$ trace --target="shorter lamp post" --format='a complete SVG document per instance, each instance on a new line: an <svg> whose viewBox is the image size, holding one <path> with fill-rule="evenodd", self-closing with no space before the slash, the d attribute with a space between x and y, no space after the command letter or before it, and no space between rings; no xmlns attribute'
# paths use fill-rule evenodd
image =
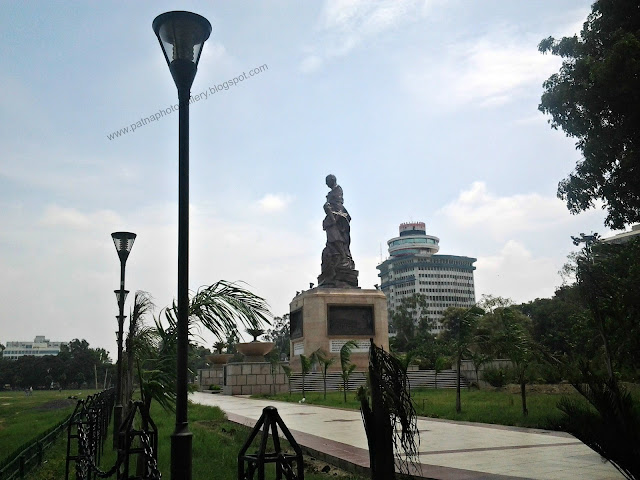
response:
<svg viewBox="0 0 640 480"><path fill-rule="evenodd" d="M178 181L179 185L178 200L178 285L177 302L178 306L177 321L177 375L176 420L175 429L171 437L171 480L192 480L192 435L188 428L187 412L188 362L188 314L189 306L188 283L189 205L189 110L190 90L195 77L203 46L213 29L207 19L194 13L182 11L175 11L161 14L153 20L152 27L157 37L177 88L179 101L179 138Z"/></svg>
<svg viewBox="0 0 640 480"><path fill-rule="evenodd" d="M120 260L121 269L120 272L120 289L113 291L115 292L120 314L116 317L118 321L117 344L118 349L117 356L116 402L114 409L114 423L113 444L115 449L120 447L119 431L122 419L122 351L123 339L124 307L126 297L129 292L125 288L125 266L137 234L129 232L115 232L111 235Z"/></svg>

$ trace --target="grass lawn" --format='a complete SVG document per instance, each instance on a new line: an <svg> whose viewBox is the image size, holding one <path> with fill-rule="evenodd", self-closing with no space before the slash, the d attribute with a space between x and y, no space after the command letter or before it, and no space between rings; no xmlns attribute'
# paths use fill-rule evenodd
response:
<svg viewBox="0 0 640 480"><path fill-rule="evenodd" d="M435 418L533 428L554 429L561 414L556 405L563 396L580 397L568 388L562 393L539 392L533 388L527 394L527 406L530 414L526 417L522 415L521 399L519 391L515 392L511 389L495 390L461 390L462 413L455 413L455 389L412 389L412 398L418 415ZM342 408L359 409L359 405L354 392L347 392L347 403L343 403L343 392L328 392L325 400L322 393L307 393L306 403ZM273 396L261 395L256 397L292 402L298 402L302 397L302 393L284 393Z"/></svg>
<svg viewBox="0 0 640 480"><path fill-rule="evenodd" d="M76 404L75 400L67 399L71 395L75 395L79 398L84 398L95 392L86 390L82 391L42 391L34 390L32 396L26 396L23 391L0 391L0 463L22 447L27 445L40 434L59 423L71 414Z"/></svg>
<svg viewBox="0 0 640 480"><path fill-rule="evenodd" d="M193 435L193 480L229 480L237 478L237 455L250 433L250 429L227 421L220 408L189 404L189 427ZM159 470L167 480L170 475L170 436L174 429L175 415L153 405L151 415L158 428L159 434L159 456L158 460ZM66 437L60 439L47 454L43 466L29 474L27 480L58 480L64 478L66 446ZM305 457L305 480L325 480L332 478L343 480L363 480L362 477L346 474L332 467L329 473L313 472L324 467L327 463L311 463ZM114 463L115 455L111 448L111 436L108 436L105 446L105 452L101 468L107 471Z"/></svg>

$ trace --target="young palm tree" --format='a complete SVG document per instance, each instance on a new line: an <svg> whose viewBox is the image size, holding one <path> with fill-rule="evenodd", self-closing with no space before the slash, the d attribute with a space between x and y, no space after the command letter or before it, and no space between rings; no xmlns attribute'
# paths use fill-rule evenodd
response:
<svg viewBox="0 0 640 480"><path fill-rule="evenodd" d="M437 381L438 374L447 367L448 362L449 363L447 358L442 356L438 356L436 359L434 367L434 373L435 389L437 389L438 388Z"/></svg>
<svg viewBox="0 0 640 480"><path fill-rule="evenodd" d="M293 371L291 367L287 365L281 365L285 375L286 375L288 381L289 393L289 397L291 394L291 378Z"/></svg>
<svg viewBox="0 0 640 480"><path fill-rule="evenodd" d="M341 347L340 352L341 374L343 385L343 389L344 403L348 402L347 401L346 394L348 390L348 384L349 378L355 369L357 365L351 363L350 359L352 350L358 346L354 340L349 340Z"/></svg>
<svg viewBox="0 0 640 480"><path fill-rule="evenodd" d="M321 371L323 378L323 397L326 401L327 387L327 371L330 366L335 362L335 358L328 357L328 355L320 348L312 354L312 358L321 366Z"/></svg>
<svg viewBox="0 0 640 480"><path fill-rule="evenodd" d="M126 371L125 384L123 389L124 397L127 401L132 400L133 392L133 381L136 358L137 343L141 333L145 329L144 322L146 316L154 310L155 306L149 293L142 291L136 291L134 301L133 307L130 311L129 322L129 329L125 344L126 358Z"/></svg>
<svg viewBox="0 0 640 480"><path fill-rule="evenodd" d="M312 363L312 359L300 353L301 368L302 378L302 395L304 400L306 398L305 389L305 380L306 376L311 370Z"/></svg>

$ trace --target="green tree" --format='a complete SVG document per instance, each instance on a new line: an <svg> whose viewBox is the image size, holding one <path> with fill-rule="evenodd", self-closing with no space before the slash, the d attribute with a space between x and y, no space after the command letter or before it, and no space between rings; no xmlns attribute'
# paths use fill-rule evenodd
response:
<svg viewBox="0 0 640 480"><path fill-rule="evenodd" d="M292 391L291 380L292 375L293 371L291 367L285 364L281 365L284 373L287 378L289 392L289 396L290 396Z"/></svg>
<svg viewBox="0 0 640 480"><path fill-rule="evenodd" d="M346 395L349 387L348 383L351 375L357 366L350 361L352 350L358 346L354 340L349 340L341 347L340 352L341 375L343 386L343 398L345 404L347 400Z"/></svg>
<svg viewBox="0 0 640 480"><path fill-rule="evenodd" d="M426 296L421 294L415 294L411 296L403 298L398 306L391 311L390 319L391 327L396 334L390 341L390 349L395 352L408 352L417 349L427 343L432 343L434 336L430 333L433 326L433 322L428 316L428 304Z"/></svg>
<svg viewBox="0 0 640 480"><path fill-rule="evenodd" d="M566 201L570 212L577 213L592 208L595 200L603 200L608 213L605 223L615 229L621 229L626 224L640 221L640 73L640 11L636 0L596 0L579 36L565 37L559 40L550 37L539 43L539 51L564 58L560 70L545 81L539 110L551 116L551 128L561 128L568 136L576 139L576 147L583 154L574 172L559 184L558 196Z"/></svg>
<svg viewBox="0 0 640 480"><path fill-rule="evenodd" d="M484 337L484 344L492 353L493 358L506 358L512 362L515 376L520 388L523 415L528 415L528 411L526 399L526 384L530 380L531 368L538 355L538 348L533 340L531 332L532 328L530 319L514 307L499 307L482 317L478 330L480 335Z"/></svg>
<svg viewBox="0 0 640 480"><path fill-rule="evenodd" d="M313 360L321 367L321 371L323 379L323 398L326 399L327 389L327 372L329 367L335 362L335 358L328 356L326 352L320 348L312 354Z"/></svg>
<svg viewBox="0 0 640 480"><path fill-rule="evenodd" d="M438 356L436 359L434 366L434 385L436 390L438 388L437 379L439 373L446 368L450 364L449 359L443 356Z"/></svg>
<svg viewBox="0 0 640 480"><path fill-rule="evenodd" d="M449 344L453 352L456 365L456 412L461 413L461 394L460 390L461 378L461 363L464 356L470 355L470 347L474 340L479 316L483 311L476 307L467 308L453 307L448 307L443 314L442 323L444 330L441 335L442 339Z"/></svg>
<svg viewBox="0 0 640 480"><path fill-rule="evenodd" d="M250 328L260 328L263 322L268 323L268 308L264 299L236 284L224 281L219 281L209 286L201 287L190 298L188 323L189 338L197 337L195 330L204 327L221 340L227 337L227 343L239 335L239 325ZM166 409L175 408L177 342L177 307L174 301L172 306L164 309L154 321L155 325L150 327L141 327L138 331L138 339L132 343L135 353L143 400L148 407L153 399ZM194 345L191 345L191 352L194 353Z"/></svg>
<svg viewBox="0 0 640 480"><path fill-rule="evenodd" d="M140 330L144 328L145 317L152 312L155 307L149 294L143 291L136 291L133 306L130 311L129 320L129 327L125 343L126 359L126 367L123 391L123 397L127 400L121 403L126 406L133 398L134 372L136 368L135 363L135 349L133 344L139 336Z"/></svg>
<svg viewBox="0 0 640 480"><path fill-rule="evenodd" d="M306 398L305 383L306 375L311 371L312 363L312 359L300 353L301 370L302 376L302 396L304 400Z"/></svg>
<svg viewBox="0 0 640 480"><path fill-rule="evenodd" d="M640 344L640 300L637 294L637 287L640 282L640 241L633 240L622 245L599 243L587 246L571 258L568 268L575 274L576 283L573 287L586 311L582 318L585 335L590 341L583 344L578 343L575 348L559 358L559 363L564 367L566 377L589 404L565 400L558 406L565 414L560 425L562 429L571 433L608 460L628 478L640 478L640 409L637 401L620 383L619 377L637 381L640 364L639 352Z"/></svg>
<svg viewBox="0 0 640 480"><path fill-rule="evenodd" d="M278 355L285 354L287 358L290 356L290 337L289 314L286 314L281 317L275 317L272 322L272 328L266 331L265 338L269 341L274 342L275 346L274 350L277 350Z"/></svg>

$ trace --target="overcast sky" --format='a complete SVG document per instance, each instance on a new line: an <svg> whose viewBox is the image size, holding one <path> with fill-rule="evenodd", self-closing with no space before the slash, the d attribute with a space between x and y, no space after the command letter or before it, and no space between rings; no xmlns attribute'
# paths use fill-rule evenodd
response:
<svg viewBox="0 0 640 480"><path fill-rule="evenodd" d="M550 296L561 282L558 272L573 247L569 236L580 232L608 234L599 209L573 217L556 197L557 183L571 171L579 157L572 140L552 129L537 108L545 79L559 69L559 59L536 51L541 38L577 33L590 10L590 0L496 1L446 0L365 2L339 1L200 2L1 2L0 7L0 110L2 154L0 164L0 341L32 340L36 334L63 341L84 337L92 347L106 347L115 359L116 301L113 292L119 281L119 263L110 234L121 229L138 233L126 270L126 288L150 292L159 308L170 304L177 291L177 112L132 130L131 125L177 103L177 92L150 23L158 14L175 9L191 10L208 18L214 29L205 46L191 94L208 93L191 105L191 221L190 289L222 279L247 282L253 292L266 298L275 316L285 314L294 293L317 281L325 235L321 228L327 173L336 174L352 219L352 252L363 289L379 283L376 266L387 254L386 240L397 235L399 222L425 221L428 234L440 237L440 253L476 257L476 298L489 293L522 302ZM248 78L226 90L215 87L244 73ZM249 77L249 70L265 65L264 72ZM112 135L128 126L130 132Z"/></svg>

